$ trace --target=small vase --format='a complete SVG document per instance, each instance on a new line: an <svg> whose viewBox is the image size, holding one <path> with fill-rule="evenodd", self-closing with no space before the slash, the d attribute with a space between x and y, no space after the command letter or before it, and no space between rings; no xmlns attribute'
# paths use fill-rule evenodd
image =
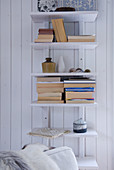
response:
<svg viewBox="0 0 114 170"><path fill-rule="evenodd" d="M54 73L55 71L56 63L52 62L51 59L53 58L46 58L46 61L42 63L42 67L43 73Z"/></svg>
<svg viewBox="0 0 114 170"><path fill-rule="evenodd" d="M63 58L63 56L61 56L59 57L58 66L58 72L61 73L65 72L65 66Z"/></svg>

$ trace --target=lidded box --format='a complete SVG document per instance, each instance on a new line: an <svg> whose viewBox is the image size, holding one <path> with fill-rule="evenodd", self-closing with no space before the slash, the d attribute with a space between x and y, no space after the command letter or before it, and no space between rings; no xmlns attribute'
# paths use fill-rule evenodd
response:
<svg viewBox="0 0 114 170"><path fill-rule="evenodd" d="M73 131L76 133L83 133L87 132L87 123L81 118L73 122Z"/></svg>

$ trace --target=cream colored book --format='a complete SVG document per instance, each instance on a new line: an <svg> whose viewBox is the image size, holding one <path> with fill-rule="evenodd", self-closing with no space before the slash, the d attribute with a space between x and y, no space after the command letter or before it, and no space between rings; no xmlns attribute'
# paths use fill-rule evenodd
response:
<svg viewBox="0 0 114 170"><path fill-rule="evenodd" d="M75 87L73 88L78 87L94 87L95 89L96 84L92 83L91 84L89 83L83 84L85 83L79 84L70 84L66 83L65 85L64 83L64 88L70 88Z"/></svg>
<svg viewBox="0 0 114 170"><path fill-rule="evenodd" d="M37 82L60 82L60 77L38 77L37 80Z"/></svg>
<svg viewBox="0 0 114 170"><path fill-rule="evenodd" d="M44 34L39 34L38 37L38 39L53 39L53 34L51 35L46 35L48 34L42 35Z"/></svg>
<svg viewBox="0 0 114 170"><path fill-rule="evenodd" d="M41 93L37 95L40 97L62 97L62 93Z"/></svg>
<svg viewBox="0 0 114 170"><path fill-rule="evenodd" d="M68 42L95 42L95 35L83 35L81 36L68 36Z"/></svg>
<svg viewBox="0 0 114 170"><path fill-rule="evenodd" d="M50 39L35 39L35 41L33 42L38 43L42 43L45 42L43 43L48 42L52 42L54 40Z"/></svg>
<svg viewBox="0 0 114 170"><path fill-rule="evenodd" d="M60 103L64 103L64 100L62 100L56 101L58 100L54 101L55 100L51 101L37 101L38 104L53 104Z"/></svg>
<svg viewBox="0 0 114 170"><path fill-rule="evenodd" d="M38 101L53 101L53 100L57 101L61 100L61 96L57 97L53 96L49 97L51 96L48 96L44 97L46 96L43 97L38 95Z"/></svg>
<svg viewBox="0 0 114 170"><path fill-rule="evenodd" d="M37 92L38 94L41 93L63 93L64 92L64 88L60 88L56 87L54 88L37 88Z"/></svg>
<svg viewBox="0 0 114 170"><path fill-rule="evenodd" d="M82 98L85 99L94 98L94 92L67 92L65 93L66 97L66 101L68 99L78 99Z"/></svg>
<svg viewBox="0 0 114 170"><path fill-rule="evenodd" d="M63 88L64 86L63 82L39 82L36 84L37 88L49 88L47 87L52 88Z"/></svg>

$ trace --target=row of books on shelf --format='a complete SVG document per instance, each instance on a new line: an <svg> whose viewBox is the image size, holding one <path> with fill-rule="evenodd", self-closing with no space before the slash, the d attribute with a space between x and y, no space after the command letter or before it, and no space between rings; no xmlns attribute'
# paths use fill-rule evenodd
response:
<svg viewBox="0 0 114 170"><path fill-rule="evenodd" d="M94 94L95 90L95 86L96 84L94 79L85 78L79 79L81 78L74 79L70 79L62 81L60 81L60 77L38 77L37 80L36 87L38 95L38 103L75 103L94 103L94 98L95 98Z"/></svg>
<svg viewBox="0 0 114 170"><path fill-rule="evenodd" d="M68 36L67 38L66 34L64 24L62 17L61 19L52 19L52 23L53 29L39 29L38 37L39 38L35 39L35 43L42 42L51 42L55 41L55 37L56 39L56 41L59 42L95 42L95 35L84 35L72 36Z"/></svg>

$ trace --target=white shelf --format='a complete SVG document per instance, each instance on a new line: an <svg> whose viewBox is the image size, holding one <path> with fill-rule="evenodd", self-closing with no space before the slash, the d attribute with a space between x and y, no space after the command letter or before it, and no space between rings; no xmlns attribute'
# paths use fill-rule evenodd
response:
<svg viewBox="0 0 114 170"><path fill-rule="evenodd" d="M80 137L78 138L85 137L97 137L98 135L96 131L92 129L88 129L86 133L76 133L72 132L67 134L64 134L64 137Z"/></svg>
<svg viewBox="0 0 114 170"><path fill-rule="evenodd" d="M45 43L31 43L31 45L35 50L50 49L54 49L58 50L56 49L60 50L64 49L68 50L77 49L95 49L98 45L98 43L96 42L57 42L47 43L43 42Z"/></svg>
<svg viewBox="0 0 114 170"><path fill-rule="evenodd" d="M56 103L52 104L54 103L49 103L45 104L37 103L37 101L35 101L31 103L31 106L44 107L82 107L87 106L85 107L90 106L88 107L92 106L96 106L97 105L96 101L95 103L89 103L91 104L86 103L80 104L72 104L60 103Z"/></svg>
<svg viewBox="0 0 114 170"><path fill-rule="evenodd" d="M71 12L31 12L31 14L30 14L33 21L38 23L39 22L44 22L49 21L50 23L51 19L63 18L64 20L64 22L74 22L78 21L83 22L93 22L95 21L98 14L98 11L75 11Z"/></svg>
<svg viewBox="0 0 114 170"><path fill-rule="evenodd" d="M82 170L89 169L87 170L92 169L90 170L94 169L96 170L97 168L98 170L98 165L95 159L96 158L90 157L85 157L83 158L77 158L78 165L80 170Z"/></svg>
<svg viewBox="0 0 114 170"><path fill-rule="evenodd" d="M82 76L89 77L94 76L97 74L95 73L31 73L32 78L33 77L37 77L48 76L62 76L60 77L65 76Z"/></svg>

